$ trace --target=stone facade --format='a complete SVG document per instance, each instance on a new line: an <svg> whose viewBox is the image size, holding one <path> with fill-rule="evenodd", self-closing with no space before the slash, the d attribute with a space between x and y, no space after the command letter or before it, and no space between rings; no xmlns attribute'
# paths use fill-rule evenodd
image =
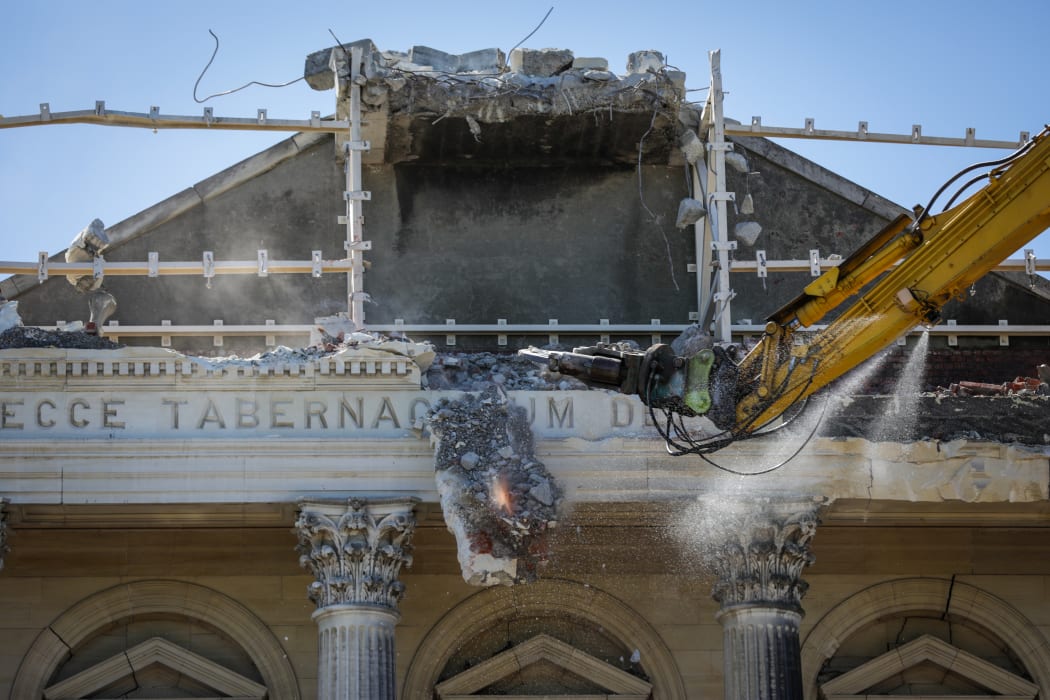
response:
<svg viewBox="0 0 1050 700"><path fill-rule="evenodd" d="M118 349L0 348L0 698L213 697L446 700L483 696L754 699L894 696L1041 697L1050 693L1050 554L1045 400L1038 397L998 404L918 396L919 417L887 438L884 418L903 414L901 397L835 397L787 430L733 445L706 460L670 456L638 399L555 380L541 387L512 384L499 371L438 385L433 346L359 336L247 358L204 357L261 350L258 338L177 338L173 349L119 335L119 324L107 332L132 344ZM699 260L692 242L666 229L687 189L678 138L701 118L682 102L681 77L655 52L639 52L622 78L566 52L518 52L511 62L553 75L506 74L502 83L437 79L430 72L506 67L498 50L451 55L421 46L397 56L362 40L370 201L369 323L428 322L449 377L466 347L511 348L530 339L453 331L470 322L541 323L590 321L594 333L557 342L595 342L603 319L625 324L687 322L696 302L689 267ZM109 230L112 260L131 260L153 251L170 260L204 242L220 257L255 258L255 232L271 241L270 259L302 257L302 249L341 249L343 138L298 136ZM741 138L736 145L764 176L749 183L764 232L769 257L796 257L865 237L900 208L767 142ZM193 279L113 279L121 325L153 324L157 307L171 308L175 324L295 322L345 310L345 278L279 280L275 276L217 279L210 291ZM447 505L485 509L484 527L501 529L536 566L483 589L470 585ZM49 324L77 304L64 279L3 281L28 324ZM758 279L740 280L734 313L759 318L807 277L771 274L767 295ZM514 430L465 415L431 435L432 412L495 395L514 418ZM347 52L330 48L307 61L311 84L339 87L339 112L348 110L348 86L335 79ZM1027 299L1026 314L1046 310L1038 291L1000 278L979 292L1004 304ZM497 550L483 528L467 537L472 562ZM438 483L435 469L470 471L473 479ZM647 330L632 335L644 344L670 338ZM505 466L521 477L500 483Z"/></svg>

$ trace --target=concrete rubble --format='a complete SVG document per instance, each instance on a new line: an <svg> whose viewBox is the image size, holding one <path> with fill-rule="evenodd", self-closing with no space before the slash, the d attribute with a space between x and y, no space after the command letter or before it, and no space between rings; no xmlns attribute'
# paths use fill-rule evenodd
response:
<svg viewBox="0 0 1050 700"><path fill-rule="evenodd" d="M485 140L486 125L503 124L522 117L568 117L613 120L613 114L638 116L641 131L659 114L655 130L641 144L645 151L662 155L675 146L680 132L696 121L695 109L685 101L685 73L670 69L658 51L639 51L629 55L624 76L610 71L606 58L577 57L568 49L515 48L507 58L500 49L490 48L457 55L424 46L414 46L408 52L379 50L368 38L310 53L305 62L304 77L314 89L325 90L348 85L350 58L353 48L361 49L363 65L359 80L362 111L384 115L369 128L382 122L381 132L371 132L373 140L383 143L387 162L418 157L412 142L420 133L447 119L465 119L476 142ZM630 141L636 157L640 146L636 136Z"/></svg>
<svg viewBox="0 0 1050 700"><path fill-rule="evenodd" d="M66 331L58 330L54 331L28 326L16 326L0 332L0 349L29 348L101 349L106 350L115 350L125 346L106 338L81 331Z"/></svg>
<svg viewBox="0 0 1050 700"><path fill-rule="evenodd" d="M443 399L428 413L427 422L435 447L436 481L446 525L456 538L459 562L464 580L471 585L487 586L525 583L536 580L549 558L548 531L556 526L562 496L560 488L546 468L534 455L532 436L525 409L510 402L502 391L492 387L478 394L467 394L456 400Z"/></svg>

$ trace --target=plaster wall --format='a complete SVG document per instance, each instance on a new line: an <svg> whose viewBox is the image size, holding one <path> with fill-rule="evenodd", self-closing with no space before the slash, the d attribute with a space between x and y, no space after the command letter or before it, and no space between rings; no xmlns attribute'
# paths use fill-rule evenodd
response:
<svg viewBox="0 0 1050 700"><path fill-rule="evenodd" d="M363 179L372 199L364 204L366 240L372 241L364 287L373 300L365 306L368 323L490 323L502 318L511 323L598 323L601 318L616 324L687 323L696 306L696 275L686 268L696 262L692 227L680 231L674 225L679 200L688 194L685 166L590 159L529 158L458 158L449 163L426 158L365 166ZM246 179L238 179L243 163L193 187L164 203L133 218L145 223L110 227L125 234L105 255L110 261L144 261L149 252L158 252L161 261L197 260L209 249L217 260L254 260L258 249L267 249L270 259L309 259L311 250L321 250L326 259L342 258L346 228L336 223L343 207L344 174L328 137L303 143L290 157L259 155L270 167ZM729 228L744 220L759 222L763 231L751 246L742 241L734 257L751 260L759 248L771 259L806 259L810 249L846 255L900 209L880 198L769 143L746 139L739 150L748 156L751 177L729 170L729 188L741 198L748 189L756 201L754 215L729 212ZM329 273L317 280L304 275L216 276L209 285L196 276L108 277L106 283L120 304L113 319L123 325L212 324L308 323L346 309L346 275ZM1046 323L1045 298L1001 279L980 282L977 297L949 306L945 316L968 322ZM733 274L732 320L757 322L795 296L811 278L806 273L772 274L765 283L746 273ZM19 310L27 326L86 318L86 304L60 276L39 285L19 285ZM206 340L175 339L175 347L211 354L255 353L260 339L227 338L221 350ZM491 339L461 336L456 349L475 349L491 344ZM565 338L563 343L593 342L594 338ZM127 339L131 344L154 344L156 339ZM271 150L285 152L294 148L284 143Z"/></svg>

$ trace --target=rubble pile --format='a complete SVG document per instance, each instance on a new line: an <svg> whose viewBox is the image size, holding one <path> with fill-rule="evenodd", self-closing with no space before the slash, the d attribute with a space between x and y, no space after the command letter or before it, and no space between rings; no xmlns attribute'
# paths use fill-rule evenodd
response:
<svg viewBox="0 0 1050 700"><path fill-rule="evenodd" d="M588 388L582 381L550 370L516 354L502 355L491 353L443 353L436 356L433 363L423 377L423 389L481 391L496 385L505 390L584 390Z"/></svg>
<svg viewBox="0 0 1050 700"><path fill-rule="evenodd" d="M0 349L33 348L97 349L109 350L121 348L125 346L100 336L91 334L82 331L52 331L30 326L16 326L0 332Z"/></svg>
<svg viewBox="0 0 1050 700"><path fill-rule="evenodd" d="M456 400L443 399L427 414L427 423L435 444L436 481L446 524L457 540L458 557L464 579L469 584L482 586L505 585L535 581L549 557L548 530L556 526L561 498L561 490L543 464L534 457L532 436L525 409L511 403L497 387L491 386L480 394L467 394Z"/></svg>
<svg viewBox="0 0 1050 700"><path fill-rule="evenodd" d="M996 384L983 382L961 381L950 384L949 388L938 387L937 393L941 395L962 396L1000 396L1033 394L1050 395L1050 366L1043 364L1037 368L1037 377L1017 376L1014 380Z"/></svg>

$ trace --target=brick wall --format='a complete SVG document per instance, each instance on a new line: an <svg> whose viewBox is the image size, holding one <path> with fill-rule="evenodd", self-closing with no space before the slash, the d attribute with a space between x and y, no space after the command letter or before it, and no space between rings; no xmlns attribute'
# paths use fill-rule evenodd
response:
<svg viewBox="0 0 1050 700"><path fill-rule="evenodd" d="M1036 367L1041 364L1050 364L1050 347L1018 347L1010 346L990 348L937 348L928 350L920 390L927 391L961 381L973 381L1000 384L1020 376L1036 377ZM887 394L896 392L898 379L904 371L914 349L910 344L907 348L896 346L886 351L886 356L878 371L860 385L854 393L863 394Z"/></svg>

